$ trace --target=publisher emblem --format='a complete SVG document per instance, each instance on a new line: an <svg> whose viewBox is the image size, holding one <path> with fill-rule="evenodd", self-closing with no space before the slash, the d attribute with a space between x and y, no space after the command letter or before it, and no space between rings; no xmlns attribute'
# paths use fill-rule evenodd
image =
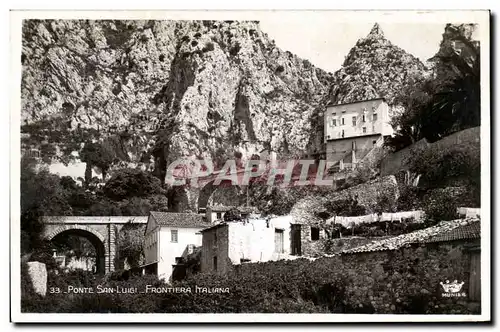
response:
<svg viewBox="0 0 500 332"><path fill-rule="evenodd" d="M461 292L462 287L465 283L463 281L459 283L456 279L452 283L448 280L445 281L447 282L440 282L440 284L445 292L441 294L444 297L466 297L466 293L465 292Z"/></svg>

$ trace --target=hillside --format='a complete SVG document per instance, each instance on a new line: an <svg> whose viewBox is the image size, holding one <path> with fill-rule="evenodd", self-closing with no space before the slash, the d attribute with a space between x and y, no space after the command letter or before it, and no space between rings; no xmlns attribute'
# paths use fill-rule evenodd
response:
<svg viewBox="0 0 500 332"><path fill-rule="evenodd" d="M66 162L89 141L103 141L115 154L115 158L132 166L141 163L156 169L158 175L165 171L165 163L181 155L221 157L236 150L247 156L265 149L282 153L303 151L311 131L311 119L314 111L318 109L331 84L331 75L290 53L279 49L259 27L258 22L213 21L47 21L29 20L23 27L23 44L22 109L23 129L31 135L26 145L39 145L42 141L47 146L41 151Z"/></svg>

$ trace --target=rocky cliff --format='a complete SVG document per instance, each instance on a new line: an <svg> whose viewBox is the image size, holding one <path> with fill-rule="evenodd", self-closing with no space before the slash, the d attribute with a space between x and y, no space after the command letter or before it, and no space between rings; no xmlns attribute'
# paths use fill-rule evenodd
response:
<svg viewBox="0 0 500 332"><path fill-rule="evenodd" d="M52 150L52 155L62 159L76 154L87 141L104 141L114 149L117 159L125 162L154 164L158 172L163 173L166 163L179 156L224 156L239 151L245 157L264 150L285 154L302 152L305 148L312 129L311 120L331 86L331 75L290 53L279 49L259 27L258 22L216 21L141 21L29 20L23 25L22 76L22 116L24 128L31 136L31 146L41 142L58 148Z"/></svg>
<svg viewBox="0 0 500 332"><path fill-rule="evenodd" d="M330 91L323 104L340 104L376 98L384 98L391 106L404 86L408 85L416 77L430 74L429 69L417 58L390 42L385 36L377 22L366 37L358 40L354 46L347 55L341 68L335 74ZM315 146L311 148L318 148L323 137L323 118L321 112L317 112L318 116L314 121L317 130L314 134L315 138L311 139Z"/></svg>
<svg viewBox="0 0 500 332"><path fill-rule="evenodd" d="M22 77L22 107L23 129L31 134L31 145L45 143L45 153L64 161L77 157L83 145L90 141L102 141L111 148L120 166L134 166L143 163L162 177L169 162L180 156L205 157L224 159L235 154L247 157L264 150L273 151L282 156L323 150L323 113L325 105L381 97L392 103L398 92L412 77L428 73L427 68L418 59L391 43L376 23L366 38L359 40L347 55L342 68L332 75L286 51L281 50L259 27L258 22L224 21L139 21L27 20L23 26Z"/></svg>
<svg viewBox="0 0 500 332"><path fill-rule="evenodd" d="M349 52L340 70L335 73L334 85L330 97L331 103L338 104L381 97L385 98L391 105L401 87L405 86L412 75L422 75L426 70L424 64L418 59L390 42L385 36L379 25L375 24L371 31L365 38L358 40L356 44Z"/></svg>

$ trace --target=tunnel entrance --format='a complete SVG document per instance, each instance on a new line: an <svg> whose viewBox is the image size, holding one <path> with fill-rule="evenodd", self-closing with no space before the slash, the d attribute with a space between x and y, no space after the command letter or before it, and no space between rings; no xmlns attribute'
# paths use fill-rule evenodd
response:
<svg viewBox="0 0 500 332"><path fill-rule="evenodd" d="M69 229L58 234L51 239L51 242L54 248L57 252L64 253L65 259L65 265L74 268L80 268L86 270L92 271L97 274L105 275L105 247L103 242L94 234L88 231L79 229Z"/></svg>

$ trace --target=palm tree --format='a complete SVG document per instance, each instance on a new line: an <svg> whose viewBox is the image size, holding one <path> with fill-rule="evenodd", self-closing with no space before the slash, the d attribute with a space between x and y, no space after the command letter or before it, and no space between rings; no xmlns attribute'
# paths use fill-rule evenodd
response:
<svg viewBox="0 0 500 332"><path fill-rule="evenodd" d="M438 79L437 84L437 92L433 97L429 106L430 112L424 126L427 138L433 141L457 131L480 125L480 47L478 43L460 33L456 33L446 46L442 44L439 52L432 60L436 61Z"/></svg>

